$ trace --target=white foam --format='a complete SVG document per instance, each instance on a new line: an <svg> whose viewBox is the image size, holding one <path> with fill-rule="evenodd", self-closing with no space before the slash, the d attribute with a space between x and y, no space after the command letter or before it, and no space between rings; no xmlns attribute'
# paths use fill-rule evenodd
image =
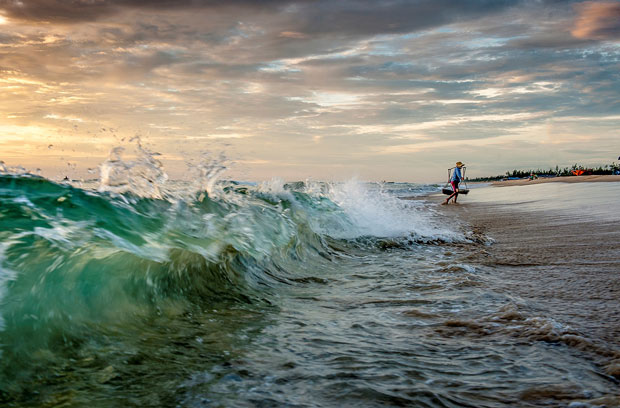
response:
<svg viewBox="0 0 620 408"><path fill-rule="evenodd" d="M285 189L285 183L282 179L278 178L272 178L271 180L262 182L258 185L257 192L271 196L275 199L285 199L291 202L295 202L294 196L289 190Z"/></svg>
<svg viewBox="0 0 620 408"><path fill-rule="evenodd" d="M380 185L364 183L354 179L343 183L330 184L327 194L328 198L338 205L352 222L354 228L348 231L335 231L342 234L341 238L352 238L358 236L397 237L409 237L419 240L436 240L453 241L463 239L462 234L442 226L436 216L423 201L403 200L384 191Z"/></svg>

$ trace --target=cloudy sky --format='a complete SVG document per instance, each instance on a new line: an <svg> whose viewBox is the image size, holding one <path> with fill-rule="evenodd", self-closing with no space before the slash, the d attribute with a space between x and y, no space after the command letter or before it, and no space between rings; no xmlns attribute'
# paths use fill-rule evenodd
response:
<svg viewBox="0 0 620 408"><path fill-rule="evenodd" d="M160 154L171 177L181 177L188 162L202 161L205 154L223 152L234 162L229 175L245 179L345 179L355 176L363 180L439 181L445 178L445 169L458 160L466 162L470 176L502 173L513 168L609 164L620 155L620 1L387 0L0 0L0 159L8 165L42 169L43 175L82 177L106 159L111 148L124 145L130 153L137 134L145 147Z"/></svg>

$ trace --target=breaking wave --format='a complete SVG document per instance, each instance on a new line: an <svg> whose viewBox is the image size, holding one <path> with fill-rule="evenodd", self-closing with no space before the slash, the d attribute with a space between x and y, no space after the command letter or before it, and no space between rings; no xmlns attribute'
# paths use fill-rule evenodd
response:
<svg viewBox="0 0 620 408"><path fill-rule="evenodd" d="M211 159L196 167L191 182L170 182L155 154L138 145L137 159L124 160L122 148L113 150L109 159L100 166L101 177L97 188L85 189L24 173L12 174L5 168L0 178L0 341L3 346L0 384L12 384L15 376L34 371L43 353L70 353L93 336L105 336L119 327L135 327L138 332L152 330L151 320L168 316L196 313L232 304L251 309L258 304L268 308L280 287L308 279L320 280L327 277L331 260L345 254L347 248L363 245L379 245L387 240L403 246L464 239L460 234L442 227L422 202L401 200L381 185L353 181L338 184L314 182L286 183L279 180L258 184L220 180L226 166L224 158Z"/></svg>

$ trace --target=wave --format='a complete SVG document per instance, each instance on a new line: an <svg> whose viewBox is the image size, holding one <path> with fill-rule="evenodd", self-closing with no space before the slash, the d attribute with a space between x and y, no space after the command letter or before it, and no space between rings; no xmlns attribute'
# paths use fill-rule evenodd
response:
<svg viewBox="0 0 620 408"><path fill-rule="evenodd" d="M86 189L28 174L0 174L0 341L2 345L2 376L11 377L17 364L28 364L36 350L72 349L94 333L104 335L115 327L140 327L145 330L148 320L160 316L194 313L233 304L243 307L269 307L280 286L325 281L335 258L344 255L348 246L371 245L384 249L386 239L408 244L462 239L459 233L442 228L421 201L403 201L380 185L352 181L338 184L314 182L286 183L279 180L258 184L218 180L225 167L221 159L197 169L197 176L190 182L169 182L159 162L143 148L142 157L132 162L124 160L117 149L101 167L101 179L97 189Z"/></svg>

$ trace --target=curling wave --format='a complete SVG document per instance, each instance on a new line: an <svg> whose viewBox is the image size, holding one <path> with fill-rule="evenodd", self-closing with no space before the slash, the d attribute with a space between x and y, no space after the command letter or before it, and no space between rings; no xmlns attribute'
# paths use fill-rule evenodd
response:
<svg viewBox="0 0 620 408"><path fill-rule="evenodd" d="M354 181L339 184L319 183L284 183L278 180L256 185L216 180L225 167L220 162L198 169L199 175L192 183L168 183L160 163L147 151L142 149L143 158L133 162L124 161L117 149L101 167L101 181L98 189L84 189L26 174L0 174L0 341L3 347L1 383L8 384L18 365L29 365L36 350L73 350L92 335L104 335L114 328L132 326L147 330L149 319L168 314L195 313L227 303L268 306L279 286L311 279L324 279L332 259L342 254L348 246L379 245L386 240L396 240L401 246L422 242L459 240L459 234L435 226L432 215L418 202L401 200L378 185L370 185Z"/></svg>

